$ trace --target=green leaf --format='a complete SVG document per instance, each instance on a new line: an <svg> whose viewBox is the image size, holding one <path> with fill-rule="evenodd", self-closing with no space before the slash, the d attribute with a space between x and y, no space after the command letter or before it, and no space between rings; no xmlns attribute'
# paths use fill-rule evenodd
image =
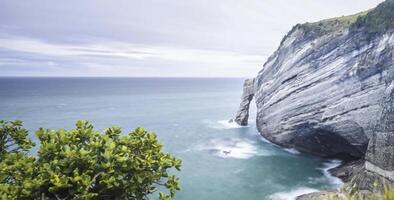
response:
<svg viewBox="0 0 394 200"><path fill-rule="evenodd" d="M173 168L180 170L181 161L171 155L161 151L162 146L159 142L156 134L147 132L144 128L138 128L126 135L121 136L121 129L117 127L107 128L103 134L93 130L93 125L86 121L80 121L76 122L76 128L71 130L50 130L41 128L35 132L40 144L36 157L26 154L35 145L28 137L28 131L22 127L22 122L18 121L10 122L0 121L0 142L10 139L14 140L17 145L16 151L9 151L4 145L0 152L0 198L11 199L55 199L59 198L66 199L146 199L156 192L157 182L165 183L164 187L160 187L163 191L159 191L159 198L164 200L171 199L179 189L179 180L168 172Z"/></svg>

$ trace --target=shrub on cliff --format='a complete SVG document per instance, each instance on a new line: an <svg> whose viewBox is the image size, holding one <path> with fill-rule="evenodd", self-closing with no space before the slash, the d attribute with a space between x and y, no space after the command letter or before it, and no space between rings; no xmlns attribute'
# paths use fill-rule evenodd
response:
<svg viewBox="0 0 394 200"><path fill-rule="evenodd" d="M383 187L384 188L376 189L378 185L376 181L373 186L374 188L372 192L371 193L367 193L356 190L355 191L351 191L351 195L345 199L343 200L394 200L394 188L392 185L388 184L384 184Z"/></svg>
<svg viewBox="0 0 394 200"><path fill-rule="evenodd" d="M108 128L102 133L95 131L90 123L83 121L77 121L75 129L69 131L61 129L54 131L42 128L35 132L41 144L35 157L27 154L34 144L28 137L27 130L23 128L21 121L7 122L0 120L0 199L147 199L153 195L159 195L160 199L171 199L179 188L178 179L168 172L172 167L180 171L181 161L169 154L162 152L162 146L154 133L149 133L141 128L122 136L121 129L116 127ZM168 190L168 194L157 192L157 187Z"/></svg>

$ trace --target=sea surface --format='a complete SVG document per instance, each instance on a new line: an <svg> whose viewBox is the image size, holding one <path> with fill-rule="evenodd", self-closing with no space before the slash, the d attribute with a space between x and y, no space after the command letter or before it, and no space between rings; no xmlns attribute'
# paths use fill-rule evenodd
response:
<svg viewBox="0 0 394 200"><path fill-rule="evenodd" d="M150 131L156 132L159 138L165 145L165 150L183 160L182 171L176 174L180 177L181 189L176 195L176 200L261 200L271 197L275 199L293 199L298 195L323 189L336 188L342 184L340 180L327 173L328 168L338 165L337 161L324 160L297 152L291 149L283 149L268 142L259 135L255 126L255 106L253 102L249 127L241 127L228 122L236 113L241 97L243 79L205 78L0 78L0 119L11 120L18 119L23 120L25 126L31 131L30 135L35 140L33 131L41 127L56 129L61 128L71 129L78 119L86 119L93 123L96 129L100 130L113 125L122 127L125 134L137 127L143 127Z"/></svg>

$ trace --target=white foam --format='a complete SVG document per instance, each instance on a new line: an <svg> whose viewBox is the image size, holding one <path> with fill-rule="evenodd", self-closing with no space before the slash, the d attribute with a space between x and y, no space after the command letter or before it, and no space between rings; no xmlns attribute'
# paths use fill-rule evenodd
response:
<svg viewBox="0 0 394 200"><path fill-rule="evenodd" d="M209 140L206 144L198 145L196 150L208 151L212 152L216 156L223 158L227 158L246 159L250 158L254 156L258 156L269 155L269 154L257 148L256 142L249 140L245 139L233 138L217 138Z"/></svg>
<svg viewBox="0 0 394 200"><path fill-rule="evenodd" d="M324 167L318 169L322 171L323 175L322 177L316 178L309 178L309 183L315 184L318 183L326 183L330 184L333 188L337 188L343 185L343 184L342 180L332 175L329 171L331 169L337 167L341 165L341 161L337 160L331 160L329 161L324 163ZM297 197L301 195L319 191L319 190L311 188L305 187L301 187L289 191L283 192L274 193L274 194L270 196L273 200L293 200L297 198Z"/></svg>
<svg viewBox="0 0 394 200"><path fill-rule="evenodd" d="M329 170L338 166L341 164L341 161L336 160L332 160L325 163L324 162L324 167L318 169L322 171L323 175L323 176L316 178L314 178L310 177L308 182L312 184L321 183L329 184L332 188L337 188L343 185L343 184L342 180L330 174Z"/></svg>
<svg viewBox="0 0 394 200"><path fill-rule="evenodd" d="M324 175L327 179L329 183L335 187L339 187L343 185L343 184L342 180L337 177L333 176L329 171L331 169L339 166L340 164L341 166L341 161L337 160L331 160L331 161L324 163L324 168L321 168L321 171L322 169Z"/></svg>
<svg viewBox="0 0 394 200"><path fill-rule="evenodd" d="M230 120L221 120L216 123L218 123L222 126L221 128L227 129L240 128L247 127L245 126L241 126L234 121Z"/></svg>
<svg viewBox="0 0 394 200"><path fill-rule="evenodd" d="M301 153L297 150L293 148L283 148L283 150L292 154L299 154Z"/></svg>
<svg viewBox="0 0 394 200"><path fill-rule="evenodd" d="M276 144L271 142L262 136L260 138L261 142L262 141L269 144L274 146L287 152L293 154L299 154L301 153L297 150L293 148L284 148Z"/></svg>
<svg viewBox="0 0 394 200"><path fill-rule="evenodd" d="M259 137L261 141L266 142L264 143L272 144L277 146L277 145L273 143L268 140L263 136L262 136L260 137Z"/></svg>
<svg viewBox="0 0 394 200"><path fill-rule="evenodd" d="M203 123L208 125L210 128L219 129L235 129L251 127L249 125L245 126L242 126L236 123L234 120L230 119L231 120L218 120L220 121L204 120L202 121ZM253 120L249 120L248 123L251 124L253 123Z"/></svg>
<svg viewBox="0 0 394 200"><path fill-rule="evenodd" d="M316 192L319 190L312 188L305 187L301 187L299 188L293 189L289 191L275 193L269 197L273 200L294 200L299 196L304 194L313 193L311 192Z"/></svg>

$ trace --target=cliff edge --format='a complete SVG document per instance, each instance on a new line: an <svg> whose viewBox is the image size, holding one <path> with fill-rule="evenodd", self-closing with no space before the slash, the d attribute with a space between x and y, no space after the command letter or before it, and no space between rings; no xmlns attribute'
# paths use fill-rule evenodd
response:
<svg viewBox="0 0 394 200"><path fill-rule="evenodd" d="M298 24L285 36L277 50L270 56L253 82L254 96L257 107L256 125L261 135L272 142L288 148L294 148L300 151L328 158L338 158L348 161L366 158L362 173L372 173L372 177L377 176L394 182L394 81L394 0L386 0L374 9L354 15L320 21L314 23ZM246 110L253 96L243 95L244 100L238 116L249 116ZM359 180L366 180L365 176L359 175ZM240 120L239 124L244 124L245 120ZM366 186L372 182L364 181ZM245 87L251 88L246 82Z"/></svg>
<svg viewBox="0 0 394 200"><path fill-rule="evenodd" d="M382 110L380 105L387 87L388 71L393 67L394 29L393 20L394 0L389 0L370 11L347 17L324 20L320 22L297 25L286 35L277 51L269 58L255 80L255 98L257 106L257 126L260 133L269 140L277 144L324 157L331 157L349 159L363 158L366 152L368 143L372 136ZM377 21L384 25L375 27L371 21ZM388 22L382 23L382 18Z"/></svg>

